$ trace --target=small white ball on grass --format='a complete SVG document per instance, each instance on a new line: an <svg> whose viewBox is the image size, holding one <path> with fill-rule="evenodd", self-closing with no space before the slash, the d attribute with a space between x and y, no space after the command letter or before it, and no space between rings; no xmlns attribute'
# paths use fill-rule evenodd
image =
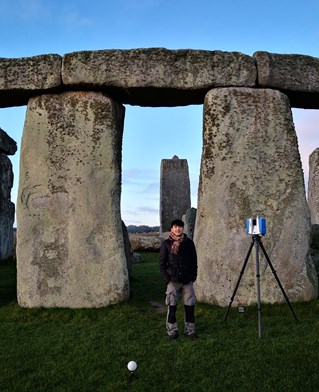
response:
<svg viewBox="0 0 319 392"><path fill-rule="evenodd" d="M134 372L137 368L137 363L134 361L130 361L127 366L127 367L129 371Z"/></svg>

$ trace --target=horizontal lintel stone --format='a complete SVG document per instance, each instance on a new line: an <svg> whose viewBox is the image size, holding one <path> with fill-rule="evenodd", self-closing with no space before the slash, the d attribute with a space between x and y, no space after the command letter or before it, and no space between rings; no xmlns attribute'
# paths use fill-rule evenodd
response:
<svg viewBox="0 0 319 392"><path fill-rule="evenodd" d="M0 107L20 106L27 105L29 98L36 95L53 92L59 92L62 88L61 70L62 66L62 56L55 54L46 54L37 56L18 58L0 58Z"/></svg>
<svg viewBox="0 0 319 392"><path fill-rule="evenodd" d="M173 50L162 48L141 48L143 49L119 50L115 49L109 50L82 51L65 54L63 57L57 54L47 54L30 57L16 58L0 58L0 108L5 107L27 105L29 99L34 96L71 90L84 90L101 91L125 104L144 106L177 106L203 103L205 95L211 88L228 87L256 87L276 89L286 94L289 98L291 107L314 109L319 109L319 58L297 54L275 54L262 51L256 51L252 57L238 52L229 52L185 49Z"/></svg>
<svg viewBox="0 0 319 392"><path fill-rule="evenodd" d="M258 75L258 87L277 89L285 93L288 97L290 101L291 107L314 109L319 109L319 58L305 55L295 54L278 54L261 51L257 51L252 55L256 59Z"/></svg>
<svg viewBox="0 0 319 392"><path fill-rule="evenodd" d="M170 50L163 48L148 48L144 49L83 51L66 54L63 58L62 75L63 83L71 89L82 88L80 89L104 90L122 102L134 105L147 106L174 106L203 103L205 94L212 88L226 86L253 87L256 83L257 74L255 60L250 56L237 52L208 51L204 50Z"/></svg>

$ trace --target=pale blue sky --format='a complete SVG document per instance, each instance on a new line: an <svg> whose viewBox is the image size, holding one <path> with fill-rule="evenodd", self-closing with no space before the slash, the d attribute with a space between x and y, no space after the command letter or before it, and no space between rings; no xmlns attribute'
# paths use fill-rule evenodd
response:
<svg viewBox="0 0 319 392"><path fill-rule="evenodd" d="M162 47L169 49L195 49L236 51L251 55L257 50L278 53L293 53L319 57L319 2L315 0L283 0L279 1L225 0L93 0L89 1L75 0L0 0L0 30L1 36L0 57L25 57L50 53L63 54L80 50L123 49ZM173 108L145 108L126 105L126 113L123 143L122 218L126 225L135 224L159 225L159 182L161 160L177 155L188 160L191 182L192 206L197 208L197 191L202 141L202 105ZM308 176L308 156L319 145L319 110L293 110L294 119L300 147L306 183ZM26 107L0 109L0 125L20 145ZM15 181L11 199L16 203L18 183L19 150L16 155L10 158L14 167Z"/></svg>

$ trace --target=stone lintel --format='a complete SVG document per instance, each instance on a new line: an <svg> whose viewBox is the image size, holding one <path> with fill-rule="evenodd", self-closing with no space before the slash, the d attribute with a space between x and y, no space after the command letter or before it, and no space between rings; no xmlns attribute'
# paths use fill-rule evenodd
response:
<svg viewBox="0 0 319 392"><path fill-rule="evenodd" d="M69 90L88 91L102 91L122 103L127 104L152 107L163 106L180 106L194 104L203 104L205 95L211 88L228 87L257 87L276 89L286 94L289 98L291 107L314 109L319 109L319 58L297 54L277 54L259 51L250 56L237 52L232 52L184 49L172 50L161 48L141 48L143 49L119 50L115 49L109 50L81 51L65 54L63 57L57 54L47 54L30 57L16 58L0 58L0 108L26 105L31 97L51 93L58 93Z"/></svg>
<svg viewBox="0 0 319 392"><path fill-rule="evenodd" d="M258 87L277 89L286 94L289 98L291 107L313 109L319 109L319 59L311 56L296 54L278 54L261 51L257 51L252 55L256 59L258 75Z"/></svg>
<svg viewBox="0 0 319 392"><path fill-rule="evenodd" d="M104 90L124 103L143 106L176 106L203 103L205 94L212 88L226 86L253 87L256 82L256 69L255 60L251 57L238 52L231 52L196 50L170 50L163 48L149 48L145 49L81 51L67 54L63 57L62 77L63 83L71 89L75 89L81 85L81 89Z"/></svg>
<svg viewBox="0 0 319 392"><path fill-rule="evenodd" d="M52 93L61 91L62 87L61 72L62 56L55 54L47 54L30 57L16 58L0 58L0 107L21 106L27 104L30 97L47 93Z"/></svg>

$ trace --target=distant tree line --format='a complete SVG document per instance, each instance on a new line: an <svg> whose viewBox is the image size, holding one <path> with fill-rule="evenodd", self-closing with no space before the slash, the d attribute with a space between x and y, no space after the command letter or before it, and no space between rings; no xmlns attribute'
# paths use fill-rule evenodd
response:
<svg viewBox="0 0 319 392"><path fill-rule="evenodd" d="M159 232L160 227L158 226L151 226L141 225L137 226L133 225L128 225L127 228L128 233L144 233L155 232Z"/></svg>

